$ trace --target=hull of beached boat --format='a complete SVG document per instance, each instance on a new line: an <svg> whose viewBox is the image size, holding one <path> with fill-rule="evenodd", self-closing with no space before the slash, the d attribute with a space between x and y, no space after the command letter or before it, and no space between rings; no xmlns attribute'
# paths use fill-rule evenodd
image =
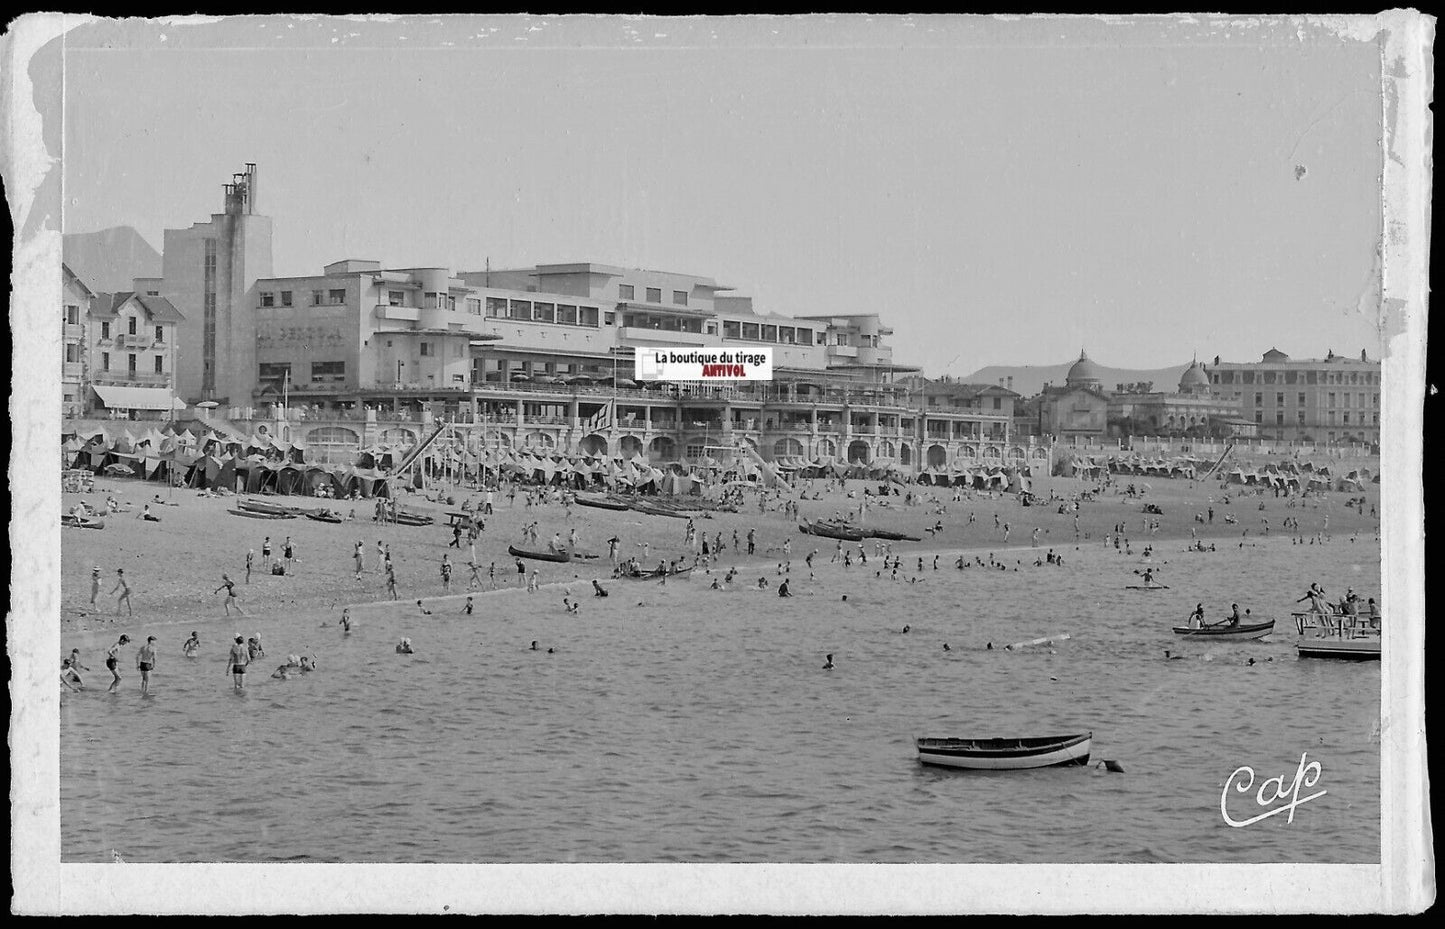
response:
<svg viewBox="0 0 1445 929"><path fill-rule="evenodd" d="M640 581L649 580L660 580L664 578L675 578L689 575L692 570L691 566L673 571L660 573L656 571L645 572L637 575L620 575L615 579Z"/></svg>
<svg viewBox="0 0 1445 929"><path fill-rule="evenodd" d="M909 541L914 542L921 541L921 537L912 536L905 533L887 530L877 529L862 530L867 536L884 540Z"/></svg>
<svg viewBox="0 0 1445 929"><path fill-rule="evenodd" d="M1378 635L1351 638L1328 636L1303 639L1296 644L1298 657L1325 658L1348 660L1380 660L1382 656L1382 638Z"/></svg>
<svg viewBox="0 0 1445 929"><path fill-rule="evenodd" d="M586 497L580 496L575 497L575 502L581 506L617 511L624 511L631 508L629 503L602 498Z"/></svg>
<svg viewBox="0 0 1445 929"><path fill-rule="evenodd" d="M1231 626L1224 625L1200 628L1173 627L1174 633L1179 635L1208 638L1212 640L1246 640L1262 638L1271 634L1274 627L1274 620L1267 622L1247 625Z"/></svg>
<svg viewBox="0 0 1445 929"><path fill-rule="evenodd" d="M237 502L237 508L253 512L293 515L299 515L303 512L300 508L260 501L250 500L242 500Z"/></svg>
<svg viewBox="0 0 1445 929"><path fill-rule="evenodd" d="M343 518L334 514L313 513L305 513L306 518L318 521L332 523L340 523L344 521Z"/></svg>
<svg viewBox="0 0 1445 929"><path fill-rule="evenodd" d="M834 524L811 522L799 523L799 527L802 532L819 536L847 541L861 541L864 537L863 533L859 530Z"/></svg>
<svg viewBox="0 0 1445 929"><path fill-rule="evenodd" d="M1090 756L1092 736L1092 732L1066 736L1020 738L918 738L917 743L919 761L925 765L976 770L1020 770L1059 766L1087 765Z"/></svg>
<svg viewBox="0 0 1445 929"><path fill-rule="evenodd" d="M62 525L67 527L95 529L103 529L105 525L104 519L98 518L78 517L67 515L62 515Z"/></svg>
<svg viewBox="0 0 1445 929"><path fill-rule="evenodd" d="M238 515L251 518L276 520L279 519L292 519L296 518L295 514L290 513L268 512L240 509L227 509L233 515Z"/></svg>
<svg viewBox="0 0 1445 929"><path fill-rule="evenodd" d="M642 503L632 503L628 507L635 511L649 515L655 515L686 519L694 515L694 512L675 509L668 507Z"/></svg>
<svg viewBox="0 0 1445 929"><path fill-rule="evenodd" d="M508 546L508 553L517 558L563 563L571 561L571 554L565 551L559 552L532 551L518 548L514 546Z"/></svg>

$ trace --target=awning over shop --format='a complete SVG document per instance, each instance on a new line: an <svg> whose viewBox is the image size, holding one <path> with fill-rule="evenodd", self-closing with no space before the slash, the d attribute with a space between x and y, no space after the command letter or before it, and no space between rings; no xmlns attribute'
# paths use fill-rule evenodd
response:
<svg viewBox="0 0 1445 929"><path fill-rule="evenodd" d="M92 385L92 389L107 408L116 409L145 410L185 410L186 404L172 395L170 391L160 388L129 387Z"/></svg>

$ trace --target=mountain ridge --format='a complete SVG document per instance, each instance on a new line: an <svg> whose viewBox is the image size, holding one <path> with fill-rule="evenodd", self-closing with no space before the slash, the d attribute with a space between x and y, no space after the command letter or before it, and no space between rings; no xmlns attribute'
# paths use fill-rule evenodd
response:
<svg viewBox="0 0 1445 929"><path fill-rule="evenodd" d="M1052 365L988 365L958 380L965 383L984 384L997 384L1002 380L1013 378L1011 389L1025 397L1031 397L1039 393L1045 385L1062 386L1069 370L1078 360ZM1165 392L1176 391L1181 376L1190 365L1186 363L1153 369L1138 369L1120 368L1098 365L1101 386L1106 390L1114 390L1116 385L1140 382L1152 382L1155 390Z"/></svg>
<svg viewBox="0 0 1445 929"><path fill-rule="evenodd" d="M159 277L162 269L162 255L135 229L129 226L118 226L92 232L62 234L63 261L91 290L99 292L125 292L133 289L133 280L138 277Z"/></svg>

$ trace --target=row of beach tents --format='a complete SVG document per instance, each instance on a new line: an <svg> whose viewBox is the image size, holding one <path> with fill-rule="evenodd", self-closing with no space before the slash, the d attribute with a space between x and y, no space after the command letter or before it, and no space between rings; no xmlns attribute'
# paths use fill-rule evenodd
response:
<svg viewBox="0 0 1445 929"><path fill-rule="evenodd" d="M1236 463L1216 473L1225 483L1299 490L1363 490L1366 484L1379 481L1379 477L1368 468L1355 468L1339 478L1334 475L1329 465L1319 465L1310 460L1260 463ZM1219 463L1219 459L1179 456L1168 458L1135 455L1075 456L1061 460L1056 473L1092 480L1102 479L1112 474L1192 479L1209 476Z"/></svg>

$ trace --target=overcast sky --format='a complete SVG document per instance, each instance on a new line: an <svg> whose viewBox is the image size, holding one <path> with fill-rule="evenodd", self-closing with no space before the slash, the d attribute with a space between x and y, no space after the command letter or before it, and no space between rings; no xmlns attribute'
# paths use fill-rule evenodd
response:
<svg viewBox="0 0 1445 929"><path fill-rule="evenodd" d="M986 364L1054 364L1087 352L1103 365L1149 368L1200 358L1254 359L1273 346L1299 358L1376 350L1382 117L1378 47L1296 23L1254 25L1166 20L851 18L688 20L449 18L387 22L257 17L200 25L95 22L64 38L64 231L132 225L159 250L164 227L186 227L221 209L222 184L247 161L259 163L259 211L274 218L276 275L309 274L342 257L461 270L584 261L703 274L754 298L757 309L792 314L879 312L894 329L895 358L938 373L966 374Z"/></svg>

